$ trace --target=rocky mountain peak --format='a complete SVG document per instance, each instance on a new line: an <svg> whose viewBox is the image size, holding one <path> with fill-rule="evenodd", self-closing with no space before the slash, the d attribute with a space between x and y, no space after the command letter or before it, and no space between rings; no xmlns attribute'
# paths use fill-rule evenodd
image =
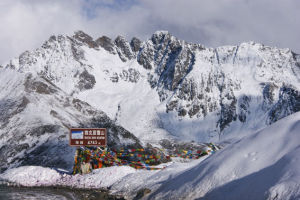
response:
<svg viewBox="0 0 300 200"><path fill-rule="evenodd" d="M103 36L99 38L96 41L96 43L107 51L113 54L116 54L115 45L111 38L110 38L106 36Z"/></svg>
<svg viewBox="0 0 300 200"><path fill-rule="evenodd" d="M87 44L90 48L94 48L98 46L96 42L94 41L92 37L82 31L76 31L73 37L74 38L83 43Z"/></svg>
<svg viewBox="0 0 300 200"><path fill-rule="evenodd" d="M136 53L137 52L140 50L142 43L143 42L139 39L135 37L133 37L130 43L130 44L132 51Z"/></svg>
<svg viewBox="0 0 300 200"><path fill-rule="evenodd" d="M75 32L73 37L81 41L93 41L93 38L84 32L80 30Z"/></svg>
<svg viewBox="0 0 300 200"><path fill-rule="evenodd" d="M133 58L134 58L134 55L131 49L131 47L127 40L122 36L117 36L117 37L114 42L117 47L118 47L117 50L120 57L123 62L124 60L124 62Z"/></svg>
<svg viewBox="0 0 300 200"><path fill-rule="evenodd" d="M164 41L170 40L169 39L173 36L167 31L157 31L152 35L151 39L153 43L153 44L157 45Z"/></svg>

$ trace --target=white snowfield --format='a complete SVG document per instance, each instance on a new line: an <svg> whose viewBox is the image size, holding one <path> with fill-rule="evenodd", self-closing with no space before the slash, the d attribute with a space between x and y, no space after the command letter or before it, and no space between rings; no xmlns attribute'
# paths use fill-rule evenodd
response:
<svg viewBox="0 0 300 200"><path fill-rule="evenodd" d="M300 111L277 122L270 126L254 134L252 134L238 141L213 155L198 165L168 180L158 189L150 195L148 199L215 199L229 200L240 199L253 199L257 200L262 199L300 199Z"/></svg>
<svg viewBox="0 0 300 200"><path fill-rule="evenodd" d="M143 198L148 199L220 199L225 200L270 199L300 199L300 111L288 117L284 118L264 129L241 139L210 156L187 163L170 163L164 170L156 171L136 170L127 166L119 167L113 167L94 170L93 173L86 175L63 175L52 169L48 168L28 166L7 170L0 178L26 186L57 185L85 188L109 188L112 193L124 195L127 199L132 199L138 190L144 188L149 188L152 192Z"/></svg>

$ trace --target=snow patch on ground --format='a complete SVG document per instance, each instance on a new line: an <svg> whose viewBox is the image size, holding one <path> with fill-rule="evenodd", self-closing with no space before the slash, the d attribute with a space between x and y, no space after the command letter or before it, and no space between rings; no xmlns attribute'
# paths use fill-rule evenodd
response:
<svg viewBox="0 0 300 200"><path fill-rule="evenodd" d="M117 181L131 173L135 173L136 169L126 166L117 167L117 166L107 168L97 169L92 172L92 173L84 175L77 174L75 175L71 175L64 173L62 173L56 170L49 168L37 166L24 166L8 170L0 176L0 178L8 181L16 183L23 186L66 186L80 188L106 188L110 186Z"/></svg>
<svg viewBox="0 0 300 200"><path fill-rule="evenodd" d="M15 168L8 170L0 176L2 177L0 178L25 186L48 186L52 185L58 181L61 177L61 176L56 170L48 168L37 166L23 166L21 167Z"/></svg>
<svg viewBox="0 0 300 200"><path fill-rule="evenodd" d="M205 156L197 160L193 160L185 163L177 161L162 164L156 167L163 168L165 169L152 171L146 170L137 170L128 166L115 166L106 168L96 169L92 173L83 175L78 174L74 175L70 175L62 172L63 171L37 166L24 166L8 170L2 174L0 174L0 179L15 183L22 186L64 186L78 188L95 188L110 189L111 193L125 196L129 198L133 198L139 189L146 188L153 190L157 189L161 184L177 174L181 173L190 168L197 165L209 156Z"/></svg>

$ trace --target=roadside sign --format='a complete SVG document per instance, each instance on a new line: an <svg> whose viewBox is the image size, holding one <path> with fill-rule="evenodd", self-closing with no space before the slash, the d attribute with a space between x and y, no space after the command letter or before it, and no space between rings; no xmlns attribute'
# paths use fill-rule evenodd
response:
<svg viewBox="0 0 300 200"><path fill-rule="evenodd" d="M107 144L107 133L106 128L71 128L70 131L69 138L69 142L70 146L106 146Z"/></svg>

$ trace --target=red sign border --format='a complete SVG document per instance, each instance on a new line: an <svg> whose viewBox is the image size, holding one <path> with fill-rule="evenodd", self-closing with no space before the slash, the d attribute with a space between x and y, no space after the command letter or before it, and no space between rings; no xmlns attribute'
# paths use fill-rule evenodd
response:
<svg viewBox="0 0 300 200"><path fill-rule="evenodd" d="M76 147L87 146L91 147L93 146L106 147L107 145L107 128L71 128L69 130L69 145L72 146ZM103 129L105 130L105 145L71 145L71 136L72 130L88 130L86 129L91 130L100 130L98 129L102 130L100 129L104 130Z"/></svg>

